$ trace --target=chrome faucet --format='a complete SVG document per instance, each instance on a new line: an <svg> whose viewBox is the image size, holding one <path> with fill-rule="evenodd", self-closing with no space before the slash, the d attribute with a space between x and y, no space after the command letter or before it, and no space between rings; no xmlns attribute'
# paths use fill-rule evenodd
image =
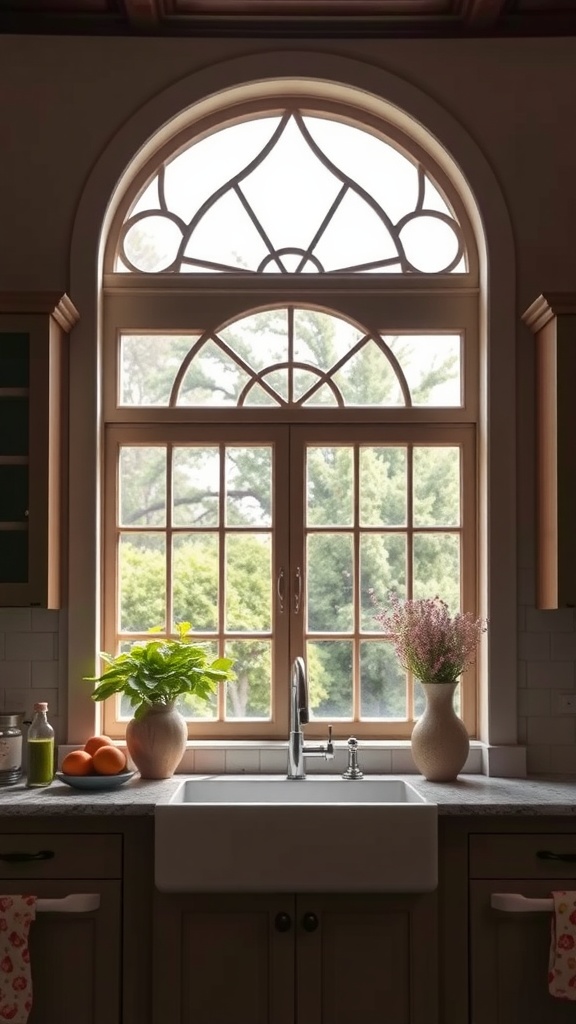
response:
<svg viewBox="0 0 576 1024"><path fill-rule="evenodd" d="M314 746L305 746L302 725L307 724L309 720L308 690L306 668L303 658L297 657L293 663L291 673L290 714L290 730L288 750L288 768L287 779L305 779L305 757L323 757L328 760L334 758L334 749L332 741L332 726L328 727L328 743Z"/></svg>

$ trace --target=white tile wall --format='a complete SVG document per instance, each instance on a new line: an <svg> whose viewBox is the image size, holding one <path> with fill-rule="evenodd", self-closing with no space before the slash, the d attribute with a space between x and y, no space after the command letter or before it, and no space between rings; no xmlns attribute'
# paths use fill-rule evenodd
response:
<svg viewBox="0 0 576 1024"><path fill-rule="evenodd" d="M520 596L526 601L518 608L518 740L527 745L527 760L529 773L576 773L576 715L562 714L559 703L561 695L576 690L576 612L570 609L541 612L533 608L533 585L525 572L524 586L520 572ZM50 719L55 729L58 743L66 742L66 685L64 629L65 614L37 609L0 609L0 709L23 710L27 719L31 717L33 703L38 700L48 700ZM194 749L192 771L208 773L279 772L285 768L285 750L263 747L259 751L252 748L228 750L212 747ZM400 747L387 751L364 749L362 766L365 771L413 772L409 751ZM341 751L332 765L319 760L314 766L314 771L343 770L345 753ZM473 752L467 770L478 770L479 754Z"/></svg>
<svg viewBox="0 0 576 1024"><path fill-rule="evenodd" d="M28 721L32 716L35 701L47 701L49 706L49 719L55 731L57 742L65 741L65 723L66 687L62 645L60 640L61 614L55 611L18 608L14 609L0 609L0 708L7 711L22 711Z"/></svg>

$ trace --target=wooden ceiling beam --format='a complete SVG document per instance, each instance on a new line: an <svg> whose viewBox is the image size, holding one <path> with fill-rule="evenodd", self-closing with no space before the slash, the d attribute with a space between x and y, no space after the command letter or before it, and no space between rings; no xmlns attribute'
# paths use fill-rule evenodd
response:
<svg viewBox="0 0 576 1024"><path fill-rule="evenodd" d="M494 27L497 23L504 10L506 0L464 0L464 10L463 12L466 23L472 28L482 30Z"/></svg>
<svg viewBox="0 0 576 1024"><path fill-rule="evenodd" d="M159 8L159 0L123 0L123 4L128 21L133 28L140 30L151 30L157 28L161 20Z"/></svg>

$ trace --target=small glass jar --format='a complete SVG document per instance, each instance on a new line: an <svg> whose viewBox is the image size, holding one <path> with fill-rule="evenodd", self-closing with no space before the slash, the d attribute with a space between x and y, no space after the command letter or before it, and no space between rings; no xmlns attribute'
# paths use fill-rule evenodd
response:
<svg viewBox="0 0 576 1024"><path fill-rule="evenodd" d="M22 737L21 724L24 712L0 712L0 785L12 785L18 782L22 776Z"/></svg>

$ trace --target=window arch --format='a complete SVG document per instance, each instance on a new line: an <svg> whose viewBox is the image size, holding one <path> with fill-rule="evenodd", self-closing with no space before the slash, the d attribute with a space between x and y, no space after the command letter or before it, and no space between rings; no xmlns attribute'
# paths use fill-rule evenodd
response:
<svg viewBox="0 0 576 1024"><path fill-rule="evenodd" d="M299 653L308 659L313 712L310 734L323 732L328 719L339 736L407 738L419 709L417 689L396 663L388 639L374 626L374 596L384 601L390 588L402 596L446 596L452 606L477 612L477 484L479 391L478 262L473 233L461 198L438 163L407 133L358 107L316 95L311 84L308 95L263 97L201 118L160 146L138 171L117 204L105 252L103 339L105 476L103 647L114 650L161 624L170 633L178 620L192 621L199 637L237 658L238 678L207 712L185 709L201 737L286 737L289 663ZM477 731L476 677L472 668L463 683L461 713L472 735ZM107 707L106 732L120 736L128 708Z"/></svg>
<svg viewBox="0 0 576 1024"><path fill-rule="evenodd" d="M180 273L210 272L283 273L437 273L464 272L469 268L462 223L433 176L429 158L417 151L397 129L384 136L369 119L359 124L357 112L314 106L310 110L293 101L282 109L264 107L212 132L201 132L190 142L174 141L176 152L167 155L139 193L121 224L113 266L117 272ZM444 178L436 167L435 178Z"/></svg>

